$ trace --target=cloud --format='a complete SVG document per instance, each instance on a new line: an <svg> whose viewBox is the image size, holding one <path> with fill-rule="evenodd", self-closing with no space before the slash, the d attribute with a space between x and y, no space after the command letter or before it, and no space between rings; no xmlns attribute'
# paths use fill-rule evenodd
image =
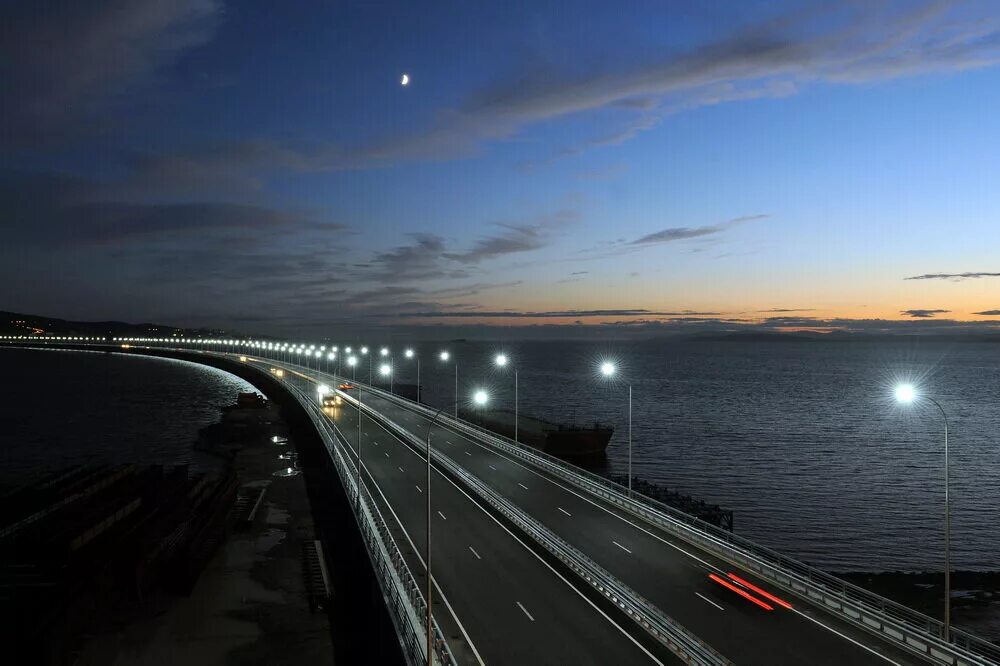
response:
<svg viewBox="0 0 1000 666"><path fill-rule="evenodd" d="M669 228L643 236L628 243L633 246L665 243L718 234L745 222L769 218L769 215L752 215L739 217L718 224L699 227L679 227Z"/></svg>
<svg viewBox="0 0 1000 666"><path fill-rule="evenodd" d="M805 312L810 312L816 310L812 308L770 308L772 309L761 310L755 311L761 313L782 313Z"/></svg>
<svg viewBox="0 0 1000 666"><path fill-rule="evenodd" d="M96 183L55 173L33 173L2 171L0 175L0 210L4 210L6 242L9 246L27 245L63 246L72 244L125 243L147 242L151 240L192 239L202 245L219 233L241 236L244 243L252 243L262 233L293 229L298 232L309 231L321 232L343 230L343 225L320 221L305 212L227 202L153 203L134 203L104 200L102 187Z"/></svg>
<svg viewBox="0 0 1000 666"><path fill-rule="evenodd" d="M499 235L483 238L466 251L446 253L444 257L466 264L476 264L486 260L506 255L526 252L539 249L549 244L553 232L579 219L579 212L572 209L563 209L541 216L530 223L520 224L497 223L505 231Z"/></svg>
<svg viewBox="0 0 1000 666"><path fill-rule="evenodd" d="M486 142L512 137L535 124L598 110L639 115L627 118L622 127L562 150L559 156L572 156L591 146L620 144L655 126L671 113L740 100L793 95L816 83L850 85L944 71L960 71L989 67L1000 63L1000 21L991 10L960 9L961 3L926 0L918 3L830 3L742 27L683 52L664 52L644 60L625 63L607 57L608 66L584 71L556 70L529 62L521 72L475 91L453 108L440 110L430 126L358 145L290 145L261 141L206 147L183 155L151 157L146 168L175 160L207 178L212 171L235 177L264 169L323 170L372 168L410 160L445 160L473 156Z"/></svg>
<svg viewBox="0 0 1000 666"><path fill-rule="evenodd" d="M937 309L911 309L902 311L899 313L915 318L932 318L939 314L951 313L951 310Z"/></svg>
<svg viewBox="0 0 1000 666"><path fill-rule="evenodd" d="M929 274L907 277L903 280L930 280L935 279L955 281L960 281L968 279L977 279L985 277L1000 277L1000 272L967 272L963 273L945 273Z"/></svg>
<svg viewBox="0 0 1000 666"><path fill-rule="evenodd" d="M511 310L491 311L480 311L476 310L454 311L448 310L404 313L408 317L433 318L449 318L453 317L493 319L498 318L586 318L616 316L715 316L721 314L717 312L700 312L692 311L670 312L662 312L643 309L612 309L610 310L574 310L552 311L515 311Z"/></svg>
<svg viewBox="0 0 1000 666"><path fill-rule="evenodd" d="M5 140L21 145L36 144L59 137L64 130L79 129L108 98L123 93L153 72L209 39L222 9L216 0L132 0L125 2L114 0L55 0L50 2L7 3L0 27L0 77L4 82L4 104L0 106L0 122Z"/></svg>
<svg viewBox="0 0 1000 666"><path fill-rule="evenodd" d="M994 310L989 310L977 312L972 313L976 315L989 316L1000 316L1000 309L996 309Z"/></svg>
<svg viewBox="0 0 1000 666"><path fill-rule="evenodd" d="M410 234L413 240L411 244L399 246L387 251L376 254L369 262L374 268L361 274L381 282L391 283L447 277L456 278L465 278L469 274L463 269L448 268L442 261L445 253L445 240L437 235L425 233Z"/></svg>

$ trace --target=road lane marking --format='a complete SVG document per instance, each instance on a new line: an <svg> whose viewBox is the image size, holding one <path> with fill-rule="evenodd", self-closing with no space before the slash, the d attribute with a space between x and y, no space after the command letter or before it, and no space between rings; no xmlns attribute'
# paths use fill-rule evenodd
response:
<svg viewBox="0 0 1000 666"><path fill-rule="evenodd" d="M474 554L476 558L481 560L482 559L481 557L475 550L472 546L469 546L469 550Z"/></svg>
<svg viewBox="0 0 1000 666"><path fill-rule="evenodd" d="M518 601L516 603L528 618L533 622L536 620L533 617L521 603L522 602Z"/></svg>
<svg viewBox="0 0 1000 666"><path fill-rule="evenodd" d="M451 444L453 443L449 440L445 440L445 441L447 444Z"/></svg>
<svg viewBox="0 0 1000 666"><path fill-rule="evenodd" d="M617 541L613 541L612 543L620 548L626 552L632 555L632 551L618 543Z"/></svg>
<svg viewBox="0 0 1000 666"><path fill-rule="evenodd" d="M570 517L573 515L561 507L557 507L557 509L566 515Z"/></svg>
<svg viewBox="0 0 1000 666"><path fill-rule="evenodd" d="M652 662L661 666L666 666L620 624L599 607L573 583L554 568L520 538L504 525L462 487L435 467L435 473L464 496L488 518L497 525L556 577L568 586L579 598L613 626L627 639L648 657ZM417 558L426 569L426 565L404 526L398 517L371 473L366 466L366 472L401 527ZM401 437L388 431L382 424L377 425L402 444L405 449L422 461L426 460L425 455ZM463 630L463 634L476 652L475 647L462 626L446 598L442 595L452 615ZM436 580L432 578L436 589L440 592L440 588ZM484 663L478 653L475 652L480 664Z"/></svg>
<svg viewBox="0 0 1000 666"><path fill-rule="evenodd" d="M471 457L472 455L471 453L467 451L463 451L466 455Z"/></svg>
<svg viewBox="0 0 1000 666"><path fill-rule="evenodd" d="M850 637L814 618L798 609L793 609L794 612L803 617L836 634L842 638L881 658L887 662L899 666L903 666L902 664L886 656Z"/></svg>
<svg viewBox="0 0 1000 666"><path fill-rule="evenodd" d="M497 470L497 468L491 464L489 465L490 469L491 469L495 471Z"/></svg>
<svg viewBox="0 0 1000 666"><path fill-rule="evenodd" d="M419 485L414 487L419 491L417 492L423 492Z"/></svg>
<svg viewBox="0 0 1000 666"><path fill-rule="evenodd" d="M523 489L528 490L528 487L522 483L519 482L518 485L523 488Z"/></svg>
<svg viewBox="0 0 1000 666"><path fill-rule="evenodd" d="M405 473L403 468L400 466L398 466L399 471Z"/></svg>
<svg viewBox="0 0 1000 666"><path fill-rule="evenodd" d="M456 623L480 666L486 665L470 636L439 585L435 577L431 574L431 580L438 594L438 598L442 599ZM414 552L415 557L426 570L427 566L423 558L417 549L405 527L386 497L369 469L364 467L366 473L399 526Z"/></svg>
<svg viewBox="0 0 1000 666"><path fill-rule="evenodd" d="M695 594L702 599L713 606L714 606L720 610L726 610L722 606L709 599L701 594L696 592Z"/></svg>
<svg viewBox="0 0 1000 666"><path fill-rule="evenodd" d="M436 512L440 515L443 520L447 520L446 516L440 511Z"/></svg>
<svg viewBox="0 0 1000 666"><path fill-rule="evenodd" d="M389 458L389 454L388 452L384 452L385 457L388 458Z"/></svg>

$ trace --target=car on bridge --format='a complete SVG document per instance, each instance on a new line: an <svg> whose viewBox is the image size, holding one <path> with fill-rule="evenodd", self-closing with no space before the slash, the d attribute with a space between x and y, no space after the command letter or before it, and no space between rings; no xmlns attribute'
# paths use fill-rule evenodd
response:
<svg viewBox="0 0 1000 666"><path fill-rule="evenodd" d="M322 400L322 407L327 408L339 407L343 402L343 398L338 394L330 394L324 396Z"/></svg>
<svg viewBox="0 0 1000 666"><path fill-rule="evenodd" d="M355 387L353 384L349 383L343 383L338 386L339 391L340 390L345 391L349 390L353 390Z"/></svg>

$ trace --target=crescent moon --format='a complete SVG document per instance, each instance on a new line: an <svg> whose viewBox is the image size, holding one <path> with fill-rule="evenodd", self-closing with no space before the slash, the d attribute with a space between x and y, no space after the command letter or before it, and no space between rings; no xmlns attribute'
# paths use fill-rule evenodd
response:
<svg viewBox="0 0 1000 666"><path fill-rule="evenodd" d="M404 73L401 78L399 83L403 86L407 86L409 83L410 79L409 75Z"/></svg>

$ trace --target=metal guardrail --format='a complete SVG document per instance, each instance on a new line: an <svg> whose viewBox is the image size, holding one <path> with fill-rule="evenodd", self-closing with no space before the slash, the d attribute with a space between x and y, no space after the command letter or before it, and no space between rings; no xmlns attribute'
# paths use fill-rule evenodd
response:
<svg viewBox="0 0 1000 666"><path fill-rule="evenodd" d="M679 537L723 559L754 573L784 589L808 599L817 605L857 626L882 637L891 643L927 657L938 663L953 666L989 666L1000 663L1000 646L955 628L951 629L952 641L948 644L943 638L943 624L939 621L766 547L705 522L646 496L629 496L627 488L547 454L453 416L442 413L438 418L438 423L474 437L508 453ZM366 386L365 390L425 416L433 414L435 410L372 386Z"/></svg>
<svg viewBox="0 0 1000 666"><path fill-rule="evenodd" d="M693 666L731 666L731 662L588 557L470 473L441 451L432 448L432 459L460 479L467 487L515 524L528 536L565 564L684 662ZM362 404L362 409L384 426L412 443L419 451L423 451L420 437L392 421L368 405ZM357 405L356 399L341 392L350 403Z"/></svg>
<svg viewBox="0 0 1000 666"><path fill-rule="evenodd" d="M892 643L929 658L937 663L955 666L989 666L1000 663L1000 646L953 627L950 644L944 640L943 623L825 572L693 517L653 499L642 496L629 497L627 488L554 457L452 416L442 414L437 422L460 432L473 435L484 442L519 458L565 481L685 540L723 559L753 572L786 590L799 595L854 625L880 636ZM420 404L366 384L366 390L426 416L435 411ZM271 359L273 363L297 367L310 372L322 372L298 364ZM227 356L225 352L202 352Z"/></svg>
<svg viewBox="0 0 1000 666"><path fill-rule="evenodd" d="M427 605L418 584L391 534L367 487L363 487L360 504L354 502L354 515L364 542L407 661L412 666L426 666L426 635L425 622ZM349 456L343 455L346 450L342 436L313 399L290 382L285 382L286 386L304 408L320 435L334 464L349 501L357 495L356 468ZM452 666L457 662L435 619L433 619L435 663L441 666Z"/></svg>

